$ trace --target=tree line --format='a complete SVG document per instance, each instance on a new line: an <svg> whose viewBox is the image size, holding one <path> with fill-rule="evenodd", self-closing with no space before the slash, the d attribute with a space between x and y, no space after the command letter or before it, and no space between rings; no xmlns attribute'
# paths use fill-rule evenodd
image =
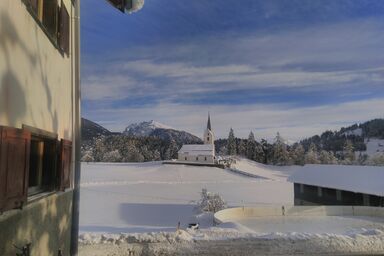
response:
<svg viewBox="0 0 384 256"><path fill-rule="evenodd" d="M251 130L247 139L236 138L233 128L231 128L227 139L219 139L215 141L215 147L217 155L238 155L260 163L275 165L332 164L382 165L384 165L384 154L377 154L370 157L363 153L366 149L365 141L372 137L384 139L384 119L376 119L365 123L344 128L339 131L326 131L320 135L316 135L291 145L287 144L278 132L273 142L271 143L264 139L257 141ZM166 160L177 158L177 152L185 142L186 138L178 136L167 136L169 137L159 136L137 137L118 134L102 135L83 141L82 148L82 161L91 162L136 162ZM190 143L198 143L194 141Z"/></svg>
<svg viewBox="0 0 384 256"><path fill-rule="evenodd" d="M82 161L87 162L133 162L156 161L177 158L177 153L181 145L174 140L167 140L152 136L148 137L136 137L121 135L111 135L107 136L99 136L87 141L83 142L82 147Z"/></svg>
<svg viewBox="0 0 384 256"><path fill-rule="evenodd" d="M227 139L220 139L215 142L216 151L221 155L236 155L245 157L251 160L265 164L278 165L293 165L316 164L340 164L373 165L384 165L384 155L381 154L371 157L361 152L367 150L364 142L364 138L354 135L343 135L339 134L330 136L330 132L326 132L319 137L319 136L303 140L292 145L287 144L278 132L273 143L268 143L264 138L259 142L255 140L254 132L250 132L248 139L240 139L235 137L233 128L231 128ZM331 140L335 137L335 141ZM323 141L321 138L325 138Z"/></svg>

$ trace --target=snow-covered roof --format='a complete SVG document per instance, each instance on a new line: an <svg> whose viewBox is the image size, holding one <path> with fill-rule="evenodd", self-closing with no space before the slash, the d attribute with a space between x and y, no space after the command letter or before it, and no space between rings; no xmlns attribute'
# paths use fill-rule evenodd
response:
<svg viewBox="0 0 384 256"><path fill-rule="evenodd" d="M349 191L358 193L362 193L380 196L384 196L384 167L360 166L338 165L307 165L298 170L287 179L291 182L304 184Z"/></svg>
<svg viewBox="0 0 384 256"><path fill-rule="evenodd" d="M187 145L183 145L181 149L180 149L178 153L187 153L190 155L212 155L214 151L214 146L211 144L189 144Z"/></svg>

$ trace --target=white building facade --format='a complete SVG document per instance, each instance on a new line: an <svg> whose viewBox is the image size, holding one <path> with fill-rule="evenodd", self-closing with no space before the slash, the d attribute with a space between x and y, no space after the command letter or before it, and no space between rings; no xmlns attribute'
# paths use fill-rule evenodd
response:
<svg viewBox="0 0 384 256"><path fill-rule="evenodd" d="M211 127L210 116L208 115L207 127L205 130L203 137L204 144L195 144L183 145L181 149L179 150L178 155L178 161L202 164L216 164L215 148L214 143L215 137L214 139L214 134Z"/></svg>
<svg viewBox="0 0 384 256"><path fill-rule="evenodd" d="M75 193L74 177L75 163L75 147L81 143L75 135L79 129L80 65L79 11L80 9L79 0L0 0L0 7L0 217L0 255L25 255L20 248L28 248L28 255L64 256L76 254L77 239L75 220L76 215L74 197Z"/></svg>

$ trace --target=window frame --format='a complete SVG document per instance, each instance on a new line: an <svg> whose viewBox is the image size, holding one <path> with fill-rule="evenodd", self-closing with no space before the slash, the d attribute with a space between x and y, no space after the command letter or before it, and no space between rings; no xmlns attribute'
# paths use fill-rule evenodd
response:
<svg viewBox="0 0 384 256"><path fill-rule="evenodd" d="M61 139L61 147L59 147L58 135L53 133L29 126L23 124L22 128L18 128L0 125L0 216L3 212L15 209L22 209L24 205L31 203L41 198L46 197L68 188L72 188L73 178L72 180L73 172L72 156L73 152L72 141ZM47 150L54 149L46 154L44 164L50 168L55 169L55 171L48 171L49 174L43 178L43 182L48 181L48 185L42 190L35 190L36 193L29 193L29 175L31 172L30 164L32 135L47 141Z"/></svg>
<svg viewBox="0 0 384 256"><path fill-rule="evenodd" d="M30 14L37 24L42 30L52 44L59 52L62 56L63 58L66 54L68 57L70 56L69 51L67 52L63 50L60 46L59 41L59 35L60 31L59 30L61 25L60 23L61 21L59 16L61 11L62 6L66 7L62 0L60 6L58 3L59 0L54 0L52 1L56 1L56 33L53 35L49 32L47 27L44 25L42 17L39 17L39 12L42 12L38 9L42 7L40 7L40 1L46 1L44 0L37 0L37 5L36 10L32 4L31 4L30 0L21 0L24 4L25 5L27 10ZM68 36L70 42L71 39L71 27L69 23L69 31ZM69 21L71 19L70 15L69 17Z"/></svg>
<svg viewBox="0 0 384 256"><path fill-rule="evenodd" d="M33 141L44 143L43 154L41 159L42 163L41 178L37 181L40 183L36 186L31 186L29 184L32 172L32 165L30 164L28 172L29 172L28 187L28 197L32 197L49 192L57 190L58 186L56 177L57 177L58 168L57 167L58 159L57 157L59 152L58 147L58 134L53 133L40 129L23 124L22 129L31 132L31 142L30 157L32 160L32 145ZM48 153L49 147L53 148L53 152Z"/></svg>

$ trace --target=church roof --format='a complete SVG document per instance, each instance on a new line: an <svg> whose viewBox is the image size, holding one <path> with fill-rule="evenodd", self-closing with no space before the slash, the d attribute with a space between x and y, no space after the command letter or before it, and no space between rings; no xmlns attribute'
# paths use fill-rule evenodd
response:
<svg viewBox="0 0 384 256"><path fill-rule="evenodd" d="M183 145L181 149L180 149L178 153L187 153L190 155L212 155L214 151L214 145L212 144L189 144L187 145Z"/></svg>

